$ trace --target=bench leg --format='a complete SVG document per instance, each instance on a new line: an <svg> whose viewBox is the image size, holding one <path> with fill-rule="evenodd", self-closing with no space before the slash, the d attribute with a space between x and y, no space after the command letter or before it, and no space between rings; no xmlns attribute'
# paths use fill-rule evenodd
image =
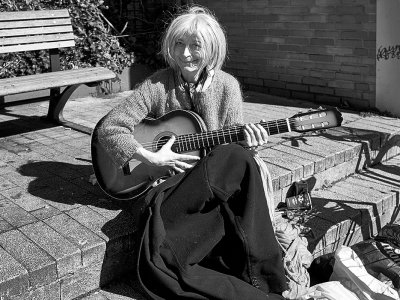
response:
<svg viewBox="0 0 400 300"><path fill-rule="evenodd" d="M78 124L65 120L63 116L63 110L68 100L72 94L81 84L75 84L77 85L72 85L65 88L63 92L60 95L60 89L52 89L50 93L50 100L48 112L47 119L54 123L62 125L66 127L72 128L76 130L84 133L91 134L92 129L86 126Z"/></svg>
<svg viewBox="0 0 400 300"><path fill-rule="evenodd" d="M69 98L72 94L79 86L81 84L75 84L77 85L72 85L65 88L63 92L61 94L59 88L55 89L52 89L50 93L50 100L48 112L47 117L50 120L57 123L61 123L65 121L63 115L63 110Z"/></svg>

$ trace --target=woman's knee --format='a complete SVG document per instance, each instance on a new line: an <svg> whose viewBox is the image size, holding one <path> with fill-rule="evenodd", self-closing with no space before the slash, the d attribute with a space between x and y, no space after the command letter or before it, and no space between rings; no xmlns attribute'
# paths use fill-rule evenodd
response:
<svg viewBox="0 0 400 300"><path fill-rule="evenodd" d="M234 163L243 162L253 161L252 153L238 144L229 144L227 145L221 145L216 147L210 154L210 155L222 160Z"/></svg>

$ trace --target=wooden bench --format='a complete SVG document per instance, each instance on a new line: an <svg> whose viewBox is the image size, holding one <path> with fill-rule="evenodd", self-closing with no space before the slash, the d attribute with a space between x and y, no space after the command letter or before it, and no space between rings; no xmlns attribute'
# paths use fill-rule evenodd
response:
<svg viewBox="0 0 400 300"><path fill-rule="evenodd" d="M0 54L28 51L41 50L48 50L50 57L50 66L51 72L10 78L0 79L0 97L15 94L50 89L50 99L47 118L57 123L71 127L74 127L72 123L67 121L63 117L63 110L66 103L71 95L81 84L92 85L102 81L115 78L115 73L103 67L91 67L60 71L60 61L59 48L71 47L75 46L74 36L69 13L67 9L59 10L24 11L12 12L0 12Z"/></svg>

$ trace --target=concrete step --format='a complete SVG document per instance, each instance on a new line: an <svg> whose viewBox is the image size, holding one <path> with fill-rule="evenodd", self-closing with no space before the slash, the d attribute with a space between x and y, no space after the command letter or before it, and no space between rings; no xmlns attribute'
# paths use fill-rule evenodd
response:
<svg viewBox="0 0 400 300"><path fill-rule="evenodd" d="M24 124L18 130L19 134L0 138L0 298L16 300L29 299L73 299L94 290L116 278L134 270L133 249L135 245L136 220L128 213L110 202L97 187L88 182L89 175L93 173L90 161L90 136L60 127L43 126L41 119L32 118L29 123L35 130L31 132L27 126L28 122L15 122L14 127Z"/></svg>
<svg viewBox="0 0 400 300"><path fill-rule="evenodd" d="M377 234L382 227L389 223L394 223L399 220L400 204L400 156L397 156L361 172L350 176L331 185L318 188L312 191L313 210L305 218L304 226L311 230L307 236L309 243L309 249L315 257L335 251L339 245L352 245L360 241L365 240Z"/></svg>
<svg viewBox="0 0 400 300"><path fill-rule="evenodd" d="M309 188L321 188L357 172L389 159L400 153L400 119L342 110L343 120L342 126L329 129L322 133L308 133L302 134L293 132L270 137L270 141L266 146L259 150L259 154L268 165L272 177L275 196L275 204L285 200L288 191L294 182L301 180L307 180L312 184ZM300 111L306 111L310 109L317 109L317 105L307 102L296 101L296 105L289 105L283 110L281 105L286 105L289 100L253 92L248 94L247 101L245 105L245 122L255 122L263 118L267 120L289 117ZM268 101L268 105L263 104Z"/></svg>

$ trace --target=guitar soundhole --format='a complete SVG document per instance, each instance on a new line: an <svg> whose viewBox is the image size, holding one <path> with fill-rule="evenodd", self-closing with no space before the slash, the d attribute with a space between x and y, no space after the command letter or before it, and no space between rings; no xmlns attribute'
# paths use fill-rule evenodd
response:
<svg viewBox="0 0 400 300"><path fill-rule="evenodd" d="M158 134L155 139L155 143L153 145L153 152L155 152L161 149L161 147L167 143L170 138L175 134L171 132L164 132L159 134ZM174 146L173 144L172 150L174 150ZM175 137L177 137L176 134Z"/></svg>

